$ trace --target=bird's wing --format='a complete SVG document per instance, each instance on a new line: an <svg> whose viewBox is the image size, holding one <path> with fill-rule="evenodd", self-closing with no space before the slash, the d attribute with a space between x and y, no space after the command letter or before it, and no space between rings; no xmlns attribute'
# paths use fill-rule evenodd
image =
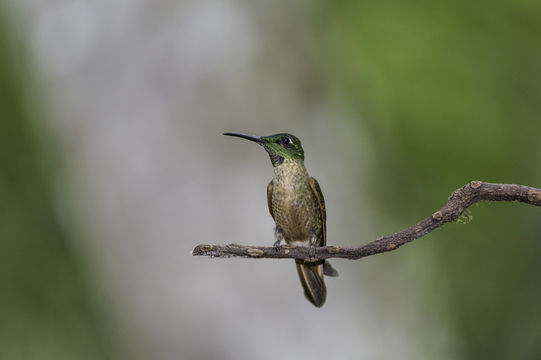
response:
<svg viewBox="0 0 541 360"><path fill-rule="evenodd" d="M312 191L316 198L320 209L322 228L322 242L320 246L326 246L326 212L324 200L320 186L315 178L311 177L310 180L310 184Z"/></svg>
<svg viewBox="0 0 541 360"><path fill-rule="evenodd" d="M322 225L322 232L323 234L322 239L322 243L320 246L326 246L326 212L324 200L320 187L316 179L312 178L311 177L310 184L313 192L318 202L320 209ZM331 265L326 259L322 264L323 273L328 276L337 277L338 273ZM306 295L306 290L304 295Z"/></svg>
<svg viewBox="0 0 541 360"><path fill-rule="evenodd" d="M269 211L274 220L274 218L272 206L272 200L273 184L273 180L271 180L268 185L267 188L267 200Z"/></svg>

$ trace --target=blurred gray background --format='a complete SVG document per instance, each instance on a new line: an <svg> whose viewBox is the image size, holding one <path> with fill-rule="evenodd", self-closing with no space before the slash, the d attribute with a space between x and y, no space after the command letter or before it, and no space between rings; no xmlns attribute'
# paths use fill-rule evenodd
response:
<svg viewBox="0 0 541 360"><path fill-rule="evenodd" d="M198 243L272 245L274 224L266 205L266 186L274 172L265 152L256 145L219 135L226 130L262 135L290 131L303 141L308 171L321 183L328 210L328 244L353 247L405 228L442 207L451 191L474 179L541 187L541 44L541 4L528 1L377 2L265 1L24 0L0 3L0 162L0 359L481 359L538 359L541 355L541 263L541 225L539 209L522 204L478 204L471 209L473 220L466 225L450 224L397 251L356 261L333 260L341 277L327 280L328 298L324 308L316 309L303 298L293 261L195 258L189 252Z"/></svg>

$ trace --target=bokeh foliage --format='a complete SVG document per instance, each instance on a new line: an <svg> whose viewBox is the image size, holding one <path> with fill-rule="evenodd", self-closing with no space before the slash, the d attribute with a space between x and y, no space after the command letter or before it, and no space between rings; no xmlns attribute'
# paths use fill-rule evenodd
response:
<svg viewBox="0 0 541 360"><path fill-rule="evenodd" d="M50 150L47 135L41 128L44 117L38 98L33 94L32 73L25 54L24 43L16 40L5 19L7 18L0 8L0 118L0 359L106 359L110 357L110 344L101 314L90 290L84 267L73 247L73 242L62 228L56 213L52 195L51 178L61 168L59 163L44 165L46 152Z"/></svg>
<svg viewBox="0 0 541 360"><path fill-rule="evenodd" d="M294 71L309 96L327 94L319 88L328 87L356 116L358 129L372 142L375 167L365 174L371 184L372 207L382 207L375 213L388 215L390 223L408 226L443 205L449 192L473 179L541 186L541 147L538 139L541 128L541 3L529 0L509 1L358 1L346 0L331 2L303 2L312 18L284 24L277 21L273 24L289 41L290 51L277 52L269 45L269 62L277 62L303 47L304 36L295 37L302 25L311 24L317 44L317 58L301 57ZM73 247L78 242L61 227L50 185L60 165L52 161L44 165L45 151L50 152L51 142L43 128L44 116L32 85L32 75L24 49L24 40L11 38L0 9L0 257L0 359L103 359L111 356L108 332L85 273L85 266ZM473 221L465 225L448 225L389 256L412 259L421 265L415 269L429 274L427 300L440 305L441 327L451 329L454 353L449 358L480 359L537 359L541 351L541 322L540 283L541 225L539 209L520 204L481 204L472 208ZM388 227L377 230L389 233Z"/></svg>
<svg viewBox="0 0 541 360"><path fill-rule="evenodd" d="M373 195L387 215L408 226L441 206L451 191L472 180L525 184L541 187L541 42L541 3L533 1L453 1L446 2L385 0L372 2L360 1L320 2L318 25L320 29L321 51L331 87L357 115L360 131L366 132L375 146L375 157L371 180L377 192ZM439 302L447 320L440 325L452 329L455 356L466 359L540 358L541 350L541 261L541 219L538 208L509 204L482 204L472 208L473 221L466 225L450 225L415 243L421 255L415 260L430 266L434 302Z"/></svg>

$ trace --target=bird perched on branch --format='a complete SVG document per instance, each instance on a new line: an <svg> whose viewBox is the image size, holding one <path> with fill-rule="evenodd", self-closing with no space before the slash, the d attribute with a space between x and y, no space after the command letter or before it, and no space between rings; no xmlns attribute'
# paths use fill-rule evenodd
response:
<svg viewBox="0 0 541 360"><path fill-rule="evenodd" d="M326 215L324 199L318 182L308 174L304 164L304 151L298 138L290 134L284 133L260 137L227 131L224 135L239 137L255 142L262 146L268 153L274 169L274 177L267 186L267 198L269 211L275 222L275 241L274 246L279 246L283 239L288 244L299 243L310 246L309 255L314 257L316 247L326 246ZM324 275L331 276L338 276L337 271L325 260L314 261L296 260L297 271L307 299L317 307L321 307L326 299L326 287L324 281Z"/></svg>

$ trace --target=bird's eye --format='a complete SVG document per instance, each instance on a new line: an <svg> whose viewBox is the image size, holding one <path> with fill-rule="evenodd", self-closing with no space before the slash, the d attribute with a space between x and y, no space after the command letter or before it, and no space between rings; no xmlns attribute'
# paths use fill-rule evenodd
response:
<svg viewBox="0 0 541 360"><path fill-rule="evenodd" d="M286 145L290 143L290 139L286 137L283 137L279 139L279 143L283 145Z"/></svg>

